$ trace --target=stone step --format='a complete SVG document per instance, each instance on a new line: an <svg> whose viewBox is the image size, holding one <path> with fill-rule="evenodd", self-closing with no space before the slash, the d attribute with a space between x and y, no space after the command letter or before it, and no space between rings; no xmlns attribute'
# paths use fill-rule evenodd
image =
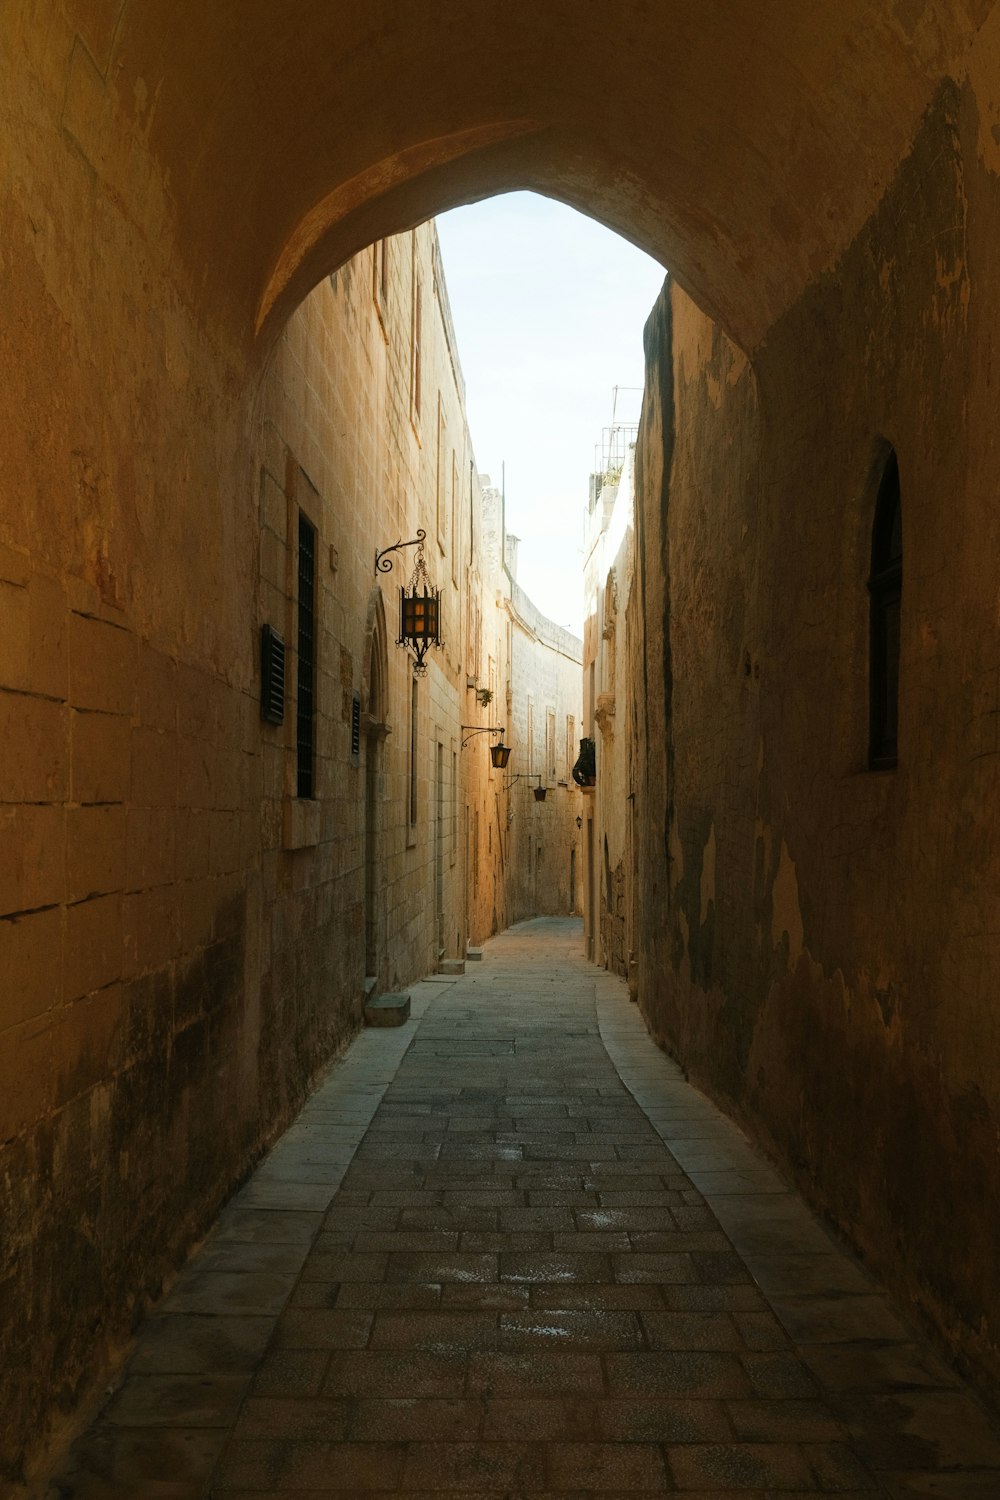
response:
<svg viewBox="0 0 1000 1500"><path fill-rule="evenodd" d="M465 972L465 959L440 959L437 968L437 973L443 975L463 975Z"/></svg>
<svg viewBox="0 0 1000 1500"><path fill-rule="evenodd" d="M365 1008L365 1022L367 1026L378 1027L391 1027L403 1025L409 1019L411 1002L409 993L388 992L366 1001Z"/></svg>
<svg viewBox="0 0 1000 1500"><path fill-rule="evenodd" d="M466 961L478 962L482 960L483 950L481 947L475 947L469 946L466 952Z"/></svg>

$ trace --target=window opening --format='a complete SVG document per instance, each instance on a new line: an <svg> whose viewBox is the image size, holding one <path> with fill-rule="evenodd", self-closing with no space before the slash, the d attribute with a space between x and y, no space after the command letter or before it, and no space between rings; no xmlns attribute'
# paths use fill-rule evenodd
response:
<svg viewBox="0 0 1000 1500"><path fill-rule="evenodd" d="M275 725L282 725L284 718L285 670L285 647L283 638L268 623L261 626L261 719Z"/></svg>
<svg viewBox="0 0 1000 1500"><path fill-rule="evenodd" d="M417 734L418 712L418 681L415 677L411 681L410 747L409 824L414 827L417 821Z"/></svg>
<svg viewBox="0 0 1000 1500"><path fill-rule="evenodd" d="M889 768L897 764L902 548L900 484L896 452L891 450L885 464L877 495L872 535L871 573L868 582L870 597L870 713L869 766L874 769Z"/></svg>
<svg viewBox="0 0 1000 1500"><path fill-rule="evenodd" d="M413 270L411 320L411 421L415 429L419 430L420 423L422 394L421 383L422 287L416 272L416 238L414 233L413 242Z"/></svg>
<svg viewBox="0 0 1000 1500"><path fill-rule="evenodd" d="M297 766L297 796L311 799L314 795L316 632L315 575L316 530L301 511L299 515L298 540L297 723L296 728Z"/></svg>

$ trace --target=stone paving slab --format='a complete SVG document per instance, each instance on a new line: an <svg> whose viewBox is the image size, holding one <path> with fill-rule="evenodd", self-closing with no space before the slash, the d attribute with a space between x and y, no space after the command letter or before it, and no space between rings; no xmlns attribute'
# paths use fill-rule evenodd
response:
<svg viewBox="0 0 1000 1500"><path fill-rule="evenodd" d="M579 923L541 918L493 939L469 974L412 985L413 1015L403 1028L364 1032L232 1204L142 1333L122 1379L97 1421L76 1443L45 1493L49 1500L228 1500L359 1495L580 1497L677 1493L691 1500L819 1496L1000 1498L1000 1435L993 1420L749 1143L651 1042L621 983L581 960Z"/></svg>

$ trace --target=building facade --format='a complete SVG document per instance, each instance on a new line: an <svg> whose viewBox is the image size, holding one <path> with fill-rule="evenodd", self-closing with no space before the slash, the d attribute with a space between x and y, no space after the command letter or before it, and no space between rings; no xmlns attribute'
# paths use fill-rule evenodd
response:
<svg viewBox="0 0 1000 1500"><path fill-rule="evenodd" d="M577 822L583 799L570 774L577 755L576 731L581 719L581 642L572 633L544 617L516 581L516 560L508 551L508 593L505 600L511 669L507 703L515 748L510 761L510 795L507 815L510 829L510 884L512 920L517 921L530 916L579 914L582 910L581 832Z"/></svg>
<svg viewBox="0 0 1000 1500"><path fill-rule="evenodd" d="M400 990L532 909L548 885L520 873L543 836L525 849L512 834L510 771L491 766L489 726L503 725L516 762L528 694L547 704L551 662L566 659L537 616L533 636L511 643L513 587L504 569L503 506L477 475L436 232L432 223L364 250L317 286L288 323L260 380L238 484L196 485L190 473L156 478L128 504L80 448L80 551L39 558L22 533L2 549L4 769L0 1025L0 1158L3 1195L0 1277L12 1288L0 1341L4 1366L18 1370L0 1467L16 1473L28 1444L41 1440L52 1391L64 1411L83 1397L235 1184L301 1102L317 1073L353 1036L372 992ZM419 554L440 597L440 640L415 676L413 651L397 647L400 586L409 582ZM570 868L569 812L549 828L546 859ZM184 350L174 350L179 382L190 378Z"/></svg>
<svg viewBox="0 0 1000 1500"><path fill-rule="evenodd" d="M585 787L584 861L586 898L584 928L585 950L595 963L635 981L635 880L637 796L635 713L638 701L629 673L629 635L639 603L635 591L635 428L620 426L608 428L603 467L592 476L584 529L584 580L586 613L583 664L583 693L587 737L593 742L596 777L594 787Z"/></svg>

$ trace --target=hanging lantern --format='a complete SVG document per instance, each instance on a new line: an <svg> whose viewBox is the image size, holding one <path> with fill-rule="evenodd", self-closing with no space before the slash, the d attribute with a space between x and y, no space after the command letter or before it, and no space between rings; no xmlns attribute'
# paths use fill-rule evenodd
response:
<svg viewBox="0 0 1000 1500"><path fill-rule="evenodd" d="M397 645L410 647L415 657L413 671L416 676L426 675L425 655L431 645L440 647L440 590L431 588L426 569L422 539L418 546L414 571L408 586L404 585L400 590L400 631Z"/></svg>
<svg viewBox="0 0 1000 1500"><path fill-rule="evenodd" d="M498 743L490 746L490 753L491 763L494 768L503 769L507 766L511 752L511 747L507 747L503 743L504 726L479 726L462 724L461 728L464 736L460 744L463 751L474 736L481 734L500 735Z"/></svg>
<svg viewBox="0 0 1000 1500"><path fill-rule="evenodd" d="M544 802L547 794L547 788L540 785L533 789L533 795L536 802Z"/></svg>

